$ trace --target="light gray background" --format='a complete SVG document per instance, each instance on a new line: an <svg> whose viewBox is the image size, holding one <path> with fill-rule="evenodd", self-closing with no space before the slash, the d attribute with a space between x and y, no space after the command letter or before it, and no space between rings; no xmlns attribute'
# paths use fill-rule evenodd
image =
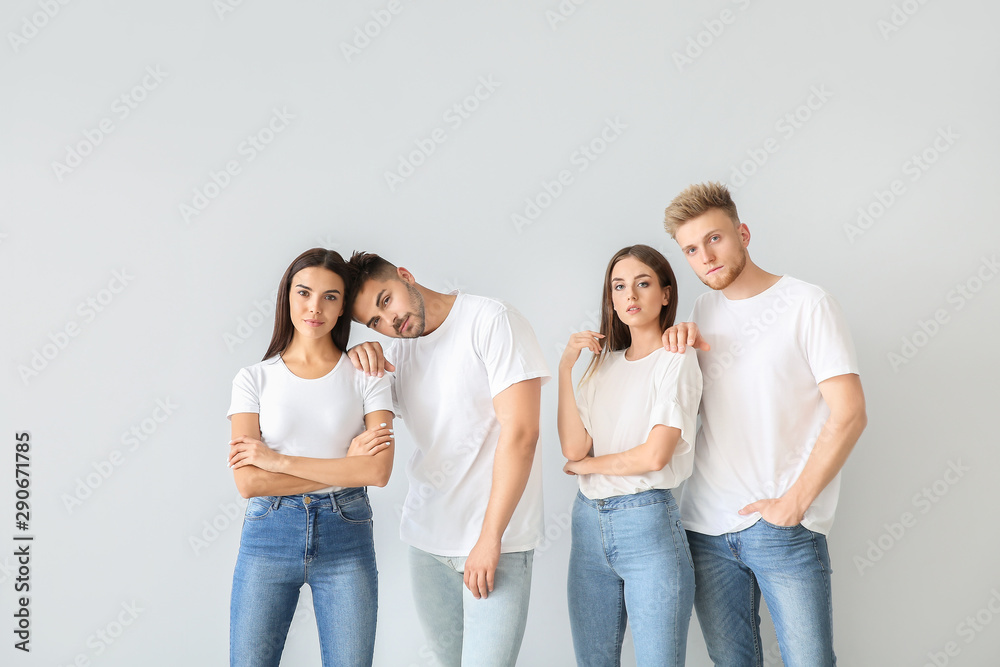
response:
<svg viewBox="0 0 1000 667"><path fill-rule="evenodd" d="M844 304L858 349L871 422L846 467L837 522L831 535L837 651L842 665L995 665L1000 651L1000 580L996 565L996 372L1000 241L993 198L998 142L998 6L985 2L849 2L817 4L752 0L680 3L585 1L556 23L557 2L457 3L406 1L364 49L348 58L342 50L388 3L244 2L228 12L209 0L150 3L14 1L1 8L0 266L5 362L0 404L4 444L0 522L0 663L33 665L220 665L227 660L229 588L240 534L236 491L225 463L230 383L238 368L259 361L270 335L270 297L287 262L309 246L374 250L410 269L422 284L442 291L456 288L510 300L530 319L553 368L570 332L596 325L602 272L613 251L639 241L664 249L679 275L682 317L703 288L661 226L663 208L686 184L714 178L736 184L734 171L766 146L777 147L734 194L759 266L823 285ZM569 536L565 527L576 481L562 474L555 424L555 387L543 391L542 436L548 538L536 555L529 624L519 664L563 666L573 663L565 597ZM426 641L416 621L396 522L410 440L402 427L396 471L387 489L373 489L381 594L376 665L427 665ZM32 434L32 653L13 650L13 433ZM313 616L301 604L283 664L318 664ZM439 127L447 139L393 192L383 175ZM518 230L512 220L564 168L574 179L532 224ZM200 214L185 222L180 210L232 159L241 169ZM276 107L295 116L251 162L238 147L268 124ZM599 136L608 119L628 126L582 173L572 154ZM444 114L476 90L480 76L500 84L456 129ZM106 118L114 129L68 174L54 168ZM847 229L898 178L905 191L860 235ZM120 462L72 512L64 501L118 450ZM124 119L117 99L141 85L148 68L162 73ZM709 665L699 628L692 623L688 665ZM927 150L936 161L914 181L906 162ZM53 358L25 381L19 369L45 350ZM707 45L685 66L674 61L691 41ZM892 364L905 339L920 344L911 360ZM130 451L122 434L146 426L147 438ZM177 405L162 423L152 422L158 400ZM804 120L791 136L780 119L797 111ZM116 270L132 277L118 293L107 290ZM921 327L940 309L944 323L921 336ZM74 323L79 335L62 340L58 334ZM768 665L781 663L767 638ZM966 471L945 481L950 465ZM105 301L91 315L86 300Z"/></svg>

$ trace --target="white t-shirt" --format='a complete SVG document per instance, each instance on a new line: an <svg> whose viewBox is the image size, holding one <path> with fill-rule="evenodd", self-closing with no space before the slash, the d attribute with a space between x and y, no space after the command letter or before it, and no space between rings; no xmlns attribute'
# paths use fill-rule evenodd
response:
<svg viewBox="0 0 1000 667"><path fill-rule="evenodd" d="M417 447L407 465L409 488L402 510L400 533L402 541L421 550L441 556L467 556L479 538L491 490L494 458L500 430L491 399L513 384L529 379L550 377L540 346L528 321L509 305L493 299L459 293L445 321L431 333L414 339L395 339L386 351L386 357L395 365L393 387L397 413L403 420ZM542 535L541 448L537 446L528 483L502 538L501 552L533 550Z"/></svg>
<svg viewBox="0 0 1000 667"><path fill-rule="evenodd" d="M739 510L756 500L781 497L797 479L830 412L817 385L830 377L859 373L856 355L847 323L838 303L821 288L785 275L771 287L750 299L730 300L716 290L699 296L691 317L712 349L697 352L704 379L701 419L693 473L686 483L681 502L682 518L687 529L710 535L739 531L754 524L761 515L740 516ZM827 535L832 525L839 494L840 474L822 491L804 515L803 527Z"/></svg>
<svg viewBox="0 0 1000 667"><path fill-rule="evenodd" d="M262 442L275 451L286 455L316 458L344 458L353 438L365 430L364 415L379 410L392 410L391 384L388 378L369 377L352 366L345 353L340 359L328 375L315 379L304 379L293 374L280 357L276 356L240 370L233 382L232 400L228 416L238 413L258 413ZM311 493L331 493L344 487L329 487Z"/></svg>
<svg viewBox="0 0 1000 667"><path fill-rule="evenodd" d="M673 489L692 473L697 416L702 387L702 377L695 351L690 348L683 354L673 354L661 348L641 359L628 361L623 350L611 352L599 368L581 386L577 395L578 409L585 428L593 439L594 456L621 453L645 442L654 425L663 425L680 429L681 437L668 464L661 470L637 475L619 476L599 474L579 475L580 489L587 498L596 499L632 494L654 489Z"/></svg>

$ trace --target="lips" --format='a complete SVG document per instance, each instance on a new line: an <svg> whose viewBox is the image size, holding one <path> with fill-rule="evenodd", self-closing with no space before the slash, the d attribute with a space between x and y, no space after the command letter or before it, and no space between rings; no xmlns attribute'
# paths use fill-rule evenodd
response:
<svg viewBox="0 0 1000 667"><path fill-rule="evenodd" d="M723 266L719 266L719 267L714 268L707 273L706 275L710 275L723 268L725 268Z"/></svg>
<svg viewBox="0 0 1000 667"><path fill-rule="evenodd" d="M407 316L403 321L399 328L399 333L403 333L404 332L410 318Z"/></svg>
<svg viewBox="0 0 1000 667"><path fill-rule="evenodd" d="M314 327L318 327L323 325L325 323L322 321L316 320L312 320L306 319L308 320L304 320L304 321L307 326Z"/></svg>

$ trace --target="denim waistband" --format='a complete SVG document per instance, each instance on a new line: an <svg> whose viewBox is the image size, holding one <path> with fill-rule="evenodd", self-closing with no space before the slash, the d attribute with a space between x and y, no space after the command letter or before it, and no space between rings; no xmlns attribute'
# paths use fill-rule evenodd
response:
<svg viewBox="0 0 1000 667"><path fill-rule="evenodd" d="M585 496L582 491L578 491L577 500L597 510L612 510L632 508L659 503L675 503L673 496L669 489L653 489L633 494L614 496L602 499L591 499Z"/></svg>
<svg viewBox="0 0 1000 667"><path fill-rule="evenodd" d="M367 497L366 487L356 487L330 493L322 494L309 493L298 495L274 496L264 496L263 499L269 500L274 507L289 506L302 509L314 509L331 508L335 509L340 505L357 499L361 497Z"/></svg>

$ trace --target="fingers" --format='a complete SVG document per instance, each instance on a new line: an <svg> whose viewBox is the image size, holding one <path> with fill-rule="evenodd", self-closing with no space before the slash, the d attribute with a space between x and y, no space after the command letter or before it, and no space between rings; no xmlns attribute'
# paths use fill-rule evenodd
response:
<svg viewBox="0 0 1000 667"><path fill-rule="evenodd" d="M361 362L360 355L357 350L357 345L355 348L351 348L347 353L350 361L355 368L360 371L367 371L363 367Z"/></svg>
<svg viewBox="0 0 1000 667"><path fill-rule="evenodd" d="M492 589L492 576L487 577L487 572L483 570L473 570L467 569L464 574L465 585L470 591L476 600L488 598L488 594Z"/></svg>

